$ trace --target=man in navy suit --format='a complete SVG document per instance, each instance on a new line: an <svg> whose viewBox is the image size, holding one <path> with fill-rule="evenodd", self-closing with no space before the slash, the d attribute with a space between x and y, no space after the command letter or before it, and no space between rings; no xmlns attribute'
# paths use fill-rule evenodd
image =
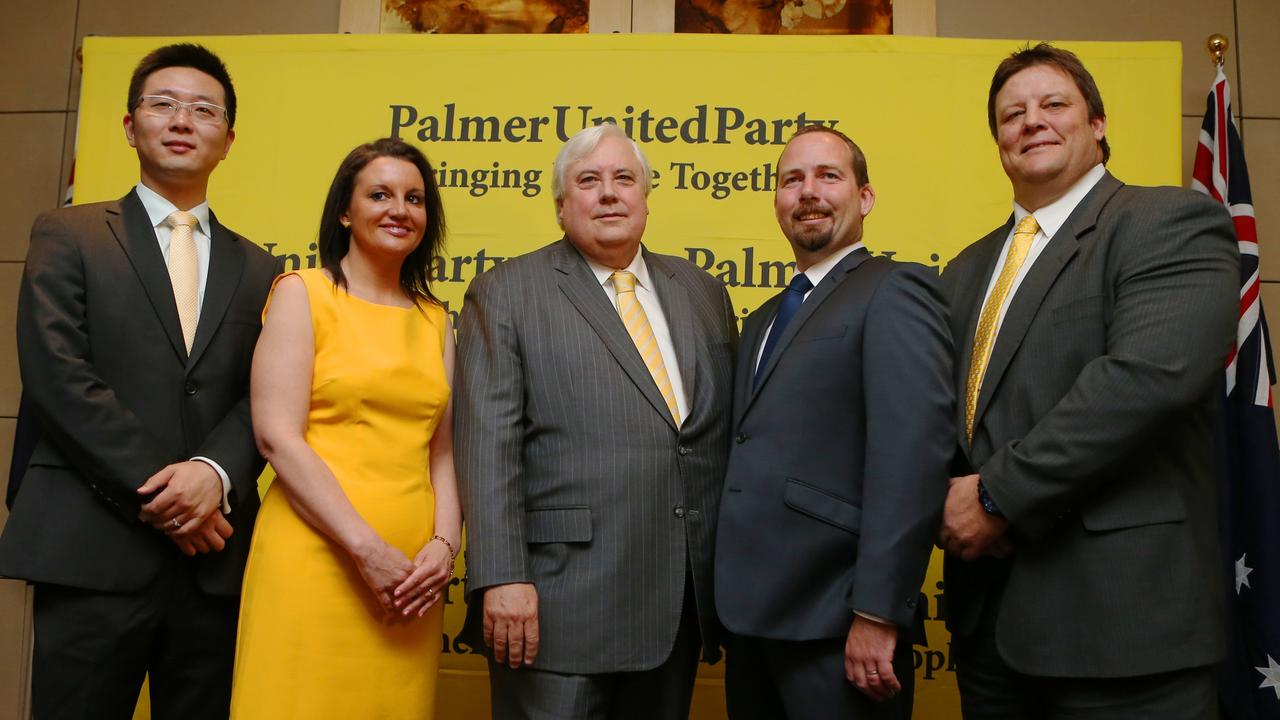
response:
<svg viewBox="0 0 1280 720"><path fill-rule="evenodd" d="M870 255L862 241L862 223L876 199L859 146L838 131L814 125L795 134L780 157L774 210L795 254L797 272L787 289L746 318L737 360L730 460L722 498L715 561L716 608L728 632L726 688L730 718L908 718L912 708L912 641L923 628L919 592L938 528L954 431L950 344L945 309L929 268Z"/></svg>

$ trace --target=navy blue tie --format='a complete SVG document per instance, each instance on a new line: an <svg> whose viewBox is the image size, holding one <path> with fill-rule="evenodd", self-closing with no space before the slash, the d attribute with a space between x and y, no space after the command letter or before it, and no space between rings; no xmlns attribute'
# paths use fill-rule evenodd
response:
<svg viewBox="0 0 1280 720"><path fill-rule="evenodd" d="M805 274L798 271L787 286L767 339L755 373L754 382L757 386L771 354L788 325L804 301L805 294L813 288L813 284Z"/></svg>

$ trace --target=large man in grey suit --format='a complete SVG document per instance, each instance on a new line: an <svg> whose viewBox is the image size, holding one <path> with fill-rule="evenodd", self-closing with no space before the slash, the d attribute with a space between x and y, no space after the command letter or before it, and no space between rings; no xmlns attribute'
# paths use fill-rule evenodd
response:
<svg viewBox="0 0 1280 720"><path fill-rule="evenodd" d="M209 177L233 144L236 101L230 78L220 59L201 46L175 45L158 49L140 61L129 87L124 134L139 156L140 183L120 200L51 211L35 221L18 301L18 349L25 395L39 419L41 435L0 542L0 574L34 582L33 711L38 718L130 718L145 674L149 674L153 718L225 718L228 710L241 577L258 504L256 479L263 466L251 429L248 402L249 367L265 298L278 265L266 252L219 224L205 200Z"/></svg>
<svg viewBox="0 0 1280 720"><path fill-rule="evenodd" d="M639 148L613 124L584 130L569 140L556 159L553 192L564 239L477 276L467 294L460 321L456 416L458 475L467 526L468 626L483 624L484 642L492 647L490 670L494 718L674 718L687 716L700 645L714 659L719 640L711 596L712 544L728 445L728 415L736 321L722 285L684 259L650 253L640 245L648 211L649 166Z"/></svg>
<svg viewBox="0 0 1280 720"><path fill-rule="evenodd" d="M1044 44L1011 54L995 71L988 99L988 119L1015 196L1013 214L1003 225L965 250L942 273L957 347L956 380L961 403L956 470L946 505L941 540L949 553L945 573L954 655L965 718L1216 718L1214 669L1224 647L1211 430L1225 358L1231 348L1237 300L1238 258L1229 218L1220 206L1186 189L1128 187L1107 172L1106 116L1095 81L1074 54Z"/></svg>
<svg viewBox="0 0 1280 720"><path fill-rule="evenodd" d="M932 270L871 255L862 243L863 220L876 201L862 151L841 132L813 125L793 136L778 161L776 217L794 252L797 271L788 288L747 318L737 361L733 416L734 438L722 501L715 562L716 606L730 633L725 687L732 719L905 718L912 712L912 639L923 628L918 597L940 519L954 430L950 346L946 315Z"/></svg>

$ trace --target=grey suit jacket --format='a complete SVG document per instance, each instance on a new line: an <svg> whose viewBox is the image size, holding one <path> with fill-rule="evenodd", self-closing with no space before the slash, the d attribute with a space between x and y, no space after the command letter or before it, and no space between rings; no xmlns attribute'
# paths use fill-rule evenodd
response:
<svg viewBox="0 0 1280 720"><path fill-rule="evenodd" d="M249 366L261 325L260 312L279 265L269 254L210 218L211 253L206 288L192 350L186 350L166 266L150 222L135 192L117 201L56 210L41 215L35 222L19 295L17 333L24 392L40 422L41 434L0 541L0 575L105 591L140 590L179 550L166 536L136 519L142 501L135 491L152 474L171 463L203 455L221 464L233 483L233 511L227 518L236 530L223 551L194 557L201 586L210 593L237 596L258 502L256 479L264 464L253 438L248 405Z"/></svg>
<svg viewBox="0 0 1280 720"><path fill-rule="evenodd" d="M995 637L1002 657L1015 669L1029 674L1074 677L1117 677L1156 673L1216 662L1223 652L1223 619L1211 431L1225 359L1234 338L1239 260L1230 220L1223 208L1191 190L1125 186L1108 173L1089 193L1042 252L1014 296L995 342L979 399L973 444L959 431L956 472L976 471L1010 524L1017 550L1007 562L946 560L946 585L953 633L971 633L990 591L1003 585ZM957 341L956 383L963 393L977 319L994 266L1013 219L964 251L948 265L941 279L952 306L952 329Z"/></svg>
<svg viewBox="0 0 1280 720"><path fill-rule="evenodd" d="M455 399L456 462L467 531L468 624L474 631L482 608L480 590L499 584L531 581L538 591L541 644L535 667L562 673L594 673L650 669L662 663L672 649L684 602L686 577L691 573L704 645L714 657L718 636L711 601L711 562L717 509L727 454L733 346L736 341L736 322L724 286L686 260L643 252L669 326L690 405L689 416L678 429L608 296L578 251L565 239L493 268L472 281L461 313Z"/></svg>
<svg viewBox="0 0 1280 720"><path fill-rule="evenodd" d="M739 353L734 399L734 438L722 502L715 563L717 609L727 630L744 635L791 640L844 637L857 609L910 628L917 614L917 600L939 525L954 434L951 348L945 309L932 272L921 266L873 258L862 248L848 255L816 286L791 321L754 384L753 368L782 296L772 298L747 319Z"/></svg>

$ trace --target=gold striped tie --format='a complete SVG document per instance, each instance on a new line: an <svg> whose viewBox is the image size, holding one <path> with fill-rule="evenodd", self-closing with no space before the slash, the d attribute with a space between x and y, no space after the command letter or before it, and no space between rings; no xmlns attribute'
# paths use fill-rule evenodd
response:
<svg viewBox="0 0 1280 720"><path fill-rule="evenodd" d="M168 216L166 221L171 227L168 269L186 348L190 353L198 320L198 283L197 252L193 230L198 221L193 214L185 211L177 211Z"/></svg>
<svg viewBox="0 0 1280 720"><path fill-rule="evenodd" d="M1000 310L1018 272L1024 262L1039 227L1033 215L1027 215L1017 224L1004 265L981 313L975 335L967 381L966 404L966 425L967 437L972 441L978 400L983 380L994 342L996 325Z"/></svg>
<svg viewBox="0 0 1280 720"><path fill-rule="evenodd" d="M619 270L611 275L617 295L617 310L628 332L666 403L673 418L678 426L682 421L678 408L674 390L664 364L657 340L646 315L635 294L636 277L631 272Z"/></svg>

